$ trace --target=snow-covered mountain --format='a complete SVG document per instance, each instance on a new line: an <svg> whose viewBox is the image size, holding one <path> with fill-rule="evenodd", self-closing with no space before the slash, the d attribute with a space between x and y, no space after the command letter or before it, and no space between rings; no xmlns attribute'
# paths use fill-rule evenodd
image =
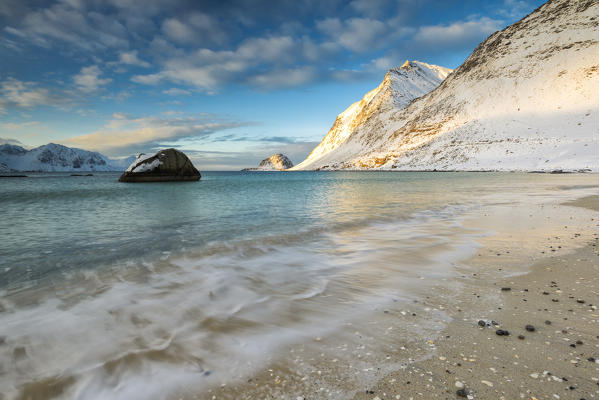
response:
<svg viewBox="0 0 599 400"><path fill-rule="evenodd" d="M64 146L52 143L29 150L17 145L7 144L0 145L0 171L6 172L11 171L49 171L53 172L64 171L119 171L124 170L126 166L122 167L120 162L116 160L111 160L99 153ZM123 163L129 160L127 158Z"/></svg>
<svg viewBox="0 0 599 400"><path fill-rule="evenodd" d="M286 170L294 166L291 160L285 155L279 153L262 160L257 168L247 168L243 171L279 171Z"/></svg>
<svg viewBox="0 0 599 400"><path fill-rule="evenodd" d="M375 107L361 119L353 119L355 126L333 139L333 128L325 140L296 169L332 169L469 170L599 170L599 0L551 0L520 21L488 37L456 71L451 74L432 92L415 100L404 109L395 110L382 104ZM336 126L343 119L344 113L337 119Z"/></svg>
<svg viewBox="0 0 599 400"><path fill-rule="evenodd" d="M299 164L294 169L314 169L316 165L322 166L318 161L332 151L343 147L342 152L347 152L346 146L349 141L361 136L364 132L375 131L384 127L391 115L409 105L413 100L426 94L437 87L448 75L451 71L450 69L417 61L406 61L401 67L389 70L379 86L366 94L360 101L354 103L343 112L338 115L332 127L324 139L310 154L306 160Z"/></svg>

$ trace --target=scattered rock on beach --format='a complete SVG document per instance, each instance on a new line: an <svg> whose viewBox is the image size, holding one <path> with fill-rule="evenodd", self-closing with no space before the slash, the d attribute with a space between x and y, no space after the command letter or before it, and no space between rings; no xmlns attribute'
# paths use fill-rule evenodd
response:
<svg viewBox="0 0 599 400"><path fill-rule="evenodd" d="M534 332L536 330L534 326L529 324L525 326L526 331L530 332Z"/></svg>
<svg viewBox="0 0 599 400"><path fill-rule="evenodd" d="M501 329L497 329L499 330L496 330L496 335L501 336L508 336L510 335L509 331Z"/></svg>

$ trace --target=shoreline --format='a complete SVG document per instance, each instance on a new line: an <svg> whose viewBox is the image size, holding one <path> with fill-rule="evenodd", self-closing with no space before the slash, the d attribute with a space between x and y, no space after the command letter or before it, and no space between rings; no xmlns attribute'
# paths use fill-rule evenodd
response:
<svg viewBox="0 0 599 400"><path fill-rule="evenodd" d="M404 369L391 373L371 387L367 393L358 393L353 399L411 399L456 398L503 399L590 399L599 397L599 329L599 227L593 233L594 239L581 248L563 256L555 256L538 262L522 275L491 281L475 278L464 287L464 292L470 292L477 297L486 292L487 302L458 302L458 312L451 315L454 319L443 331L434 356L424 361L411 364ZM564 204L599 211L599 196L588 196ZM499 330L509 331L509 335L498 335ZM489 301L497 301L494 308L489 307Z"/></svg>
<svg viewBox="0 0 599 400"><path fill-rule="evenodd" d="M278 398L291 399L352 398L358 400L471 398L476 399L591 399L599 397L599 365L586 359L599 359L599 316L596 307L599 303L599 227L583 236L572 231L568 240L558 237L542 255L523 255L530 250L523 244L521 251L497 250L496 238L491 237L481 248L493 254L479 254L458 267L460 276L452 282L440 285L421 301L419 312L430 310L438 314L430 318L442 318L441 312L450 320L435 334L422 337L401 337L396 339L396 347L384 359L397 358L398 362L392 367L374 364L376 378L367 384L349 376L346 370L357 366L342 366L323 349L334 350L335 342L315 338L323 352L319 354L312 343L293 347L285 357L284 350L270 357L267 363L244 381L225 383L204 392L185 395L176 398L225 399ZM599 211L599 196L594 195L560 202L554 207L575 206L582 212ZM402 318L397 311L386 311L363 325L378 324L389 316ZM591 216L591 225L598 226L599 216ZM496 330L508 330L509 336L498 336ZM362 340L376 343L377 337L373 335ZM527 331L526 325L533 325L534 332ZM298 365L302 367L307 374L298 373ZM518 238L510 238L512 246ZM484 327L479 326L480 320L485 321ZM504 256L499 264L497 257Z"/></svg>

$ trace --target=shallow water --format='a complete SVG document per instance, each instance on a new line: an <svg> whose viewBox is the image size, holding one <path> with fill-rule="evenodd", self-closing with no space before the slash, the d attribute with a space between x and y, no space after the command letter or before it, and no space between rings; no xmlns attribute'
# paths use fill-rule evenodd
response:
<svg viewBox="0 0 599 400"><path fill-rule="evenodd" d="M198 183L126 184L116 182L118 175L106 173L88 177L72 177L67 174L39 174L23 179L0 180L0 255L0 392L9 398L45 398L49 392L65 398L149 398L167 396L184 388L196 392L245 375L283 346L326 335L352 335L343 331L374 309L395 302L412 302L433 284L454 275L454 265L475 253L480 238L492 230L466 228L460 223L464 217L492 204L514 204L566 196L563 187L594 188L598 181L596 175L559 175L467 173L296 172L292 173L206 172ZM445 321L442 314L405 327L404 335L430 335Z"/></svg>

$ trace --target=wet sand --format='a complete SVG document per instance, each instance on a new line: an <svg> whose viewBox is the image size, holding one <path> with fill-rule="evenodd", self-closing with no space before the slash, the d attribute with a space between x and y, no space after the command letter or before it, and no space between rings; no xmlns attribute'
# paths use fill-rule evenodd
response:
<svg viewBox="0 0 599 400"><path fill-rule="evenodd" d="M534 251L519 234L532 235L531 231L521 231L517 225L509 232L483 240L478 256L456 267L461 276L451 282L444 282L411 307L405 303L394 308L373 310L373 316L359 326L346 327L359 337L357 346L350 349L339 337L321 338L283 350L283 354L273 355L265 366L256 366L256 373L240 382L223 384L203 393L182 393L177 397L209 399L305 399L345 398L379 400L392 399L590 399L599 398L599 292L599 215L575 207L599 211L599 196L591 196L564 203L571 208L553 205L561 214L559 221L573 219L562 213L566 209L573 215L580 211L588 221L582 226L564 225L558 232L545 230L541 220L552 213L546 206L533 225L538 225L538 235L529 239L537 246ZM377 342L388 341L387 333L397 324L407 326L426 312L429 319L451 319L437 332L424 336L397 335L392 346L382 350ZM501 208L474 224L480 226L500 224L503 217ZM528 215L529 210L519 210L523 215L513 215L509 224ZM389 330L381 335L380 325L389 323ZM502 212L514 214L515 210L504 207ZM547 242L538 247L543 234ZM372 357L379 357L380 363L372 362Z"/></svg>
<svg viewBox="0 0 599 400"><path fill-rule="evenodd" d="M388 375L363 393L356 394L355 399L444 399L460 398L497 399L590 399L599 398L599 339L599 224L585 247L565 256L553 256L534 265L528 274L496 281L487 279L487 275L469 278L463 289L464 294L457 304L458 310L452 313L453 320L436 343L435 356L427 360L410 364L404 369ZM581 199L570 204L599 210L599 195ZM506 330L510 335L498 336L498 330Z"/></svg>

